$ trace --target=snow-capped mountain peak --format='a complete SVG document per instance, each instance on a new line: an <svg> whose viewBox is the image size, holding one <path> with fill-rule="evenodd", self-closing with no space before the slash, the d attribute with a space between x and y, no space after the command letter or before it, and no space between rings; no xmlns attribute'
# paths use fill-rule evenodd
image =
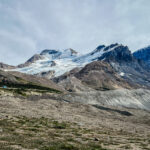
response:
<svg viewBox="0 0 150 150"><path fill-rule="evenodd" d="M98 46L95 50L89 53L75 59L74 61L79 63L86 64L91 62L97 60L104 55L104 54L114 50L118 47L122 46L120 45L116 43L117 44L113 44L108 46L102 45Z"/></svg>
<svg viewBox="0 0 150 150"><path fill-rule="evenodd" d="M40 55L45 56L45 57L50 59L51 60L60 59L67 58L76 57L78 54L76 51L70 48L69 49L61 50L46 49L41 52Z"/></svg>
<svg viewBox="0 0 150 150"><path fill-rule="evenodd" d="M76 63L72 60L80 56L81 55L74 50L70 48L68 49L61 50L47 49L43 50L40 54L36 54L38 55L38 59L30 63L28 63L26 62L24 66L24 64L20 65L19 66L16 70L15 68L14 71L17 71L29 74L37 74L41 72L53 71L54 72L54 76L58 76L76 67L80 67L82 65L77 63ZM31 57L32 59L34 58L32 57ZM24 67L21 67L22 66Z"/></svg>
<svg viewBox="0 0 150 150"><path fill-rule="evenodd" d="M24 73L33 74L37 74L44 71L44 72L49 71L53 71L55 77L63 74L77 67L83 67L87 64L93 61L100 60L104 60L115 55L115 60L117 56L118 57L123 57L131 54L127 47L116 43L117 44L112 44L108 46L102 45L98 46L95 50L87 54L81 55L74 50L70 48L68 49L61 50L47 49L43 50L39 55L38 53L38 59L34 61L31 63L26 65L26 66L15 69L15 71L19 71Z"/></svg>

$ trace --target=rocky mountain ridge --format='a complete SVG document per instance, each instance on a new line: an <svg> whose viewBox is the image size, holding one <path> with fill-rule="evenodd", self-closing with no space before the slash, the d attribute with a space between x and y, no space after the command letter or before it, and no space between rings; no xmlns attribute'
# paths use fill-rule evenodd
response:
<svg viewBox="0 0 150 150"><path fill-rule="evenodd" d="M78 53L74 50L73 49L57 50L50 50L48 49L44 50L39 54L37 54L32 57L26 62L24 64L18 65L15 71L17 71L30 74L38 74L42 72L53 71L55 72L54 76L56 77L61 75L77 67L83 67L87 64L94 61L99 60L103 60L109 63L114 64L112 63L122 64L126 64L129 66L130 64L138 66L141 62L140 67L143 63L143 61L140 61L133 56L127 46L125 46L115 43L117 44L112 44L108 46L102 45L98 46L95 50L87 54L82 55ZM141 66L146 68L145 65Z"/></svg>
<svg viewBox="0 0 150 150"><path fill-rule="evenodd" d="M107 89L130 88L150 88L150 71L146 64L141 60L135 58L130 51L127 46L125 46L117 44L113 44L111 45L106 47L103 45L98 47L92 52L83 56L76 58L75 61L78 62L85 64L85 62L90 61L88 62L92 61L89 63L84 67L75 72L74 71L70 71L70 73L67 73L58 77L54 78L54 82L55 81L62 85L63 84L68 88L68 84L67 85L65 84L69 82L73 84L73 81L77 82L77 78L81 83L86 84L86 85L95 89L100 89L102 90ZM73 87L73 91L75 90L74 86L71 87Z"/></svg>
<svg viewBox="0 0 150 150"><path fill-rule="evenodd" d="M138 59L144 61L149 67L150 65L150 46L143 48L138 50L133 53L133 56Z"/></svg>
<svg viewBox="0 0 150 150"><path fill-rule="evenodd" d="M67 94L61 94L59 100L70 101L70 100L89 104L103 105L101 104L120 106L136 108L140 108L149 110L150 106L149 104L150 98L149 100L150 78L150 70L146 63L142 60L136 58L127 47L116 43L108 46L100 45L95 50L90 53L83 55L78 54L73 49L68 49L60 51L56 50L44 50L39 54L34 56L26 62L29 62L27 66L22 67L14 69L8 69L9 72L4 73L10 73L16 79L21 78L21 82L25 80L28 84L33 81L39 84L48 84L52 88L62 91L64 90ZM126 101L125 100L129 93L130 95ZM38 81L44 81L45 81L41 83ZM17 72L11 72L13 71L19 71ZM59 97L56 95L56 99ZM53 80L54 82L50 81Z"/></svg>
<svg viewBox="0 0 150 150"><path fill-rule="evenodd" d="M135 87L150 88L150 70L146 63L142 60L136 58L131 52L128 47L117 43L108 46L102 45L98 46L95 50L85 55L81 55L72 49L58 50L50 50L48 49L44 50L39 54L37 54L32 57L24 64L20 65L15 69L12 70L16 71L31 74L50 79L54 78L54 81L58 80L59 81L66 78L63 78L66 76L67 81L69 75L69 83L73 84L75 82L71 82L72 78L74 81L88 84L89 88L93 84L95 90L96 88L105 89L108 85L108 89L116 89L120 87L125 88ZM71 70L75 68L78 68L79 71L74 74L70 73ZM88 71L82 71L87 69L88 66ZM63 81L66 85L66 81L64 80ZM68 90L73 90L72 88ZM71 86L68 83L67 85ZM70 74L72 74L71 76L70 78Z"/></svg>

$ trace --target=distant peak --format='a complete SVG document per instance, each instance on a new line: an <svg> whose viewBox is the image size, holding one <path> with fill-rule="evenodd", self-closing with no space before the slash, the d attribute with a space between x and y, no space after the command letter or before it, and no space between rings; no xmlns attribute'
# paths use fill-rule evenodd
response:
<svg viewBox="0 0 150 150"><path fill-rule="evenodd" d="M28 58L27 63L32 63L38 60L44 59L44 57L38 54L33 55L29 60Z"/></svg>
<svg viewBox="0 0 150 150"><path fill-rule="evenodd" d="M143 48L139 49L136 51L134 52L141 51L150 51L150 45L147 46Z"/></svg>
<svg viewBox="0 0 150 150"><path fill-rule="evenodd" d="M148 47L145 47L134 52L133 55L135 58L140 59L144 61L150 66L150 46L146 46Z"/></svg>
<svg viewBox="0 0 150 150"><path fill-rule="evenodd" d="M78 54L78 52L71 48L68 48L70 49L66 49L70 51L72 55L74 55Z"/></svg>
<svg viewBox="0 0 150 150"><path fill-rule="evenodd" d="M120 46L122 46L117 43L114 44L112 44L108 46L102 45L98 46L91 54L92 56L94 53L101 52L103 51L103 53L114 49Z"/></svg>
<svg viewBox="0 0 150 150"><path fill-rule="evenodd" d="M119 46L119 44L117 43L113 44L112 44L106 47L105 47L104 51L106 51L117 46Z"/></svg>
<svg viewBox="0 0 150 150"><path fill-rule="evenodd" d="M100 45L95 49L101 49L105 47L105 45Z"/></svg>

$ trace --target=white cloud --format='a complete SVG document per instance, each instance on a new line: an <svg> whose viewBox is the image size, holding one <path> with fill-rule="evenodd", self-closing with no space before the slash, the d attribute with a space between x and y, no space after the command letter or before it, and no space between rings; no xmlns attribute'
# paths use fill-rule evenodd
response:
<svg viewBox="0 0 150 150"><path fill-rule="evenodd" d="M5 0L1 0L0 5L0 61L11 64L17 64L22 62L41 50L47 48L51 48L62 49L71 47L83 53L88 52L92 50L96 47L101 44L109 44L118 42L129 46L132 51L150 44L150 30L149 32L150 20L149 11L150 1L148 0L87 0L26 0L15 0L11 1Z"/></svg>

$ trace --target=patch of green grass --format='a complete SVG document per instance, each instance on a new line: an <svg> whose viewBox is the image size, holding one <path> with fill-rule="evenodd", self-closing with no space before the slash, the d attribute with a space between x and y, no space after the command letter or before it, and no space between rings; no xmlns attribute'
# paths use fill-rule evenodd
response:
<svg viewBox="0 0 150 150"><path fill-rule="evenodd" d="M15 94L18 94L23 96L27 96L25 92L29 91L33 91L32 90L36 92L43 93L49 92L50 93L56 93L58 94L63 93L61 91L51 88L43 86L29 82L27 83L23 83L25 84L21 83L20 84L18 83L6 83L0 82L0 87L1 87L4 85L8 87L4 89L2 88L0 89L2 90L12 92Z"/></svg>

